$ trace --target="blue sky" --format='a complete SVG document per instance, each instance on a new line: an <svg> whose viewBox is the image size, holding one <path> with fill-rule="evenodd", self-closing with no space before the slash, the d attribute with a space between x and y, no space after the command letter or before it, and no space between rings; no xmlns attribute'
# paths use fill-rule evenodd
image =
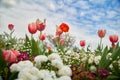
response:
<svg viewBox="0 0 120 80"><path fill-rule="evenodd" d="M83 39L85 39L87 44L90 44L92 48L95 48L99 42L99 39L97 35L97 31L100 29L106 29L107 33L104 39L103 40L103 44L106 45L110 45L109 39L109 35L113 34L117 34L120 38L120 0L0 0L0 33L4 31L7 31L7 26L9 23L13 23L15 26L15 30L16 36L23 37L23 36L26 32L28 35L27 24L33 22L38 18L42 20L45 18L46 18L47 22L47 26L45 31L43 31L47 34L54 34L56 25L60 25L63 22L67 23L70 27L70 34L76 37L76 45L79 45L79 41Z"/></svg>

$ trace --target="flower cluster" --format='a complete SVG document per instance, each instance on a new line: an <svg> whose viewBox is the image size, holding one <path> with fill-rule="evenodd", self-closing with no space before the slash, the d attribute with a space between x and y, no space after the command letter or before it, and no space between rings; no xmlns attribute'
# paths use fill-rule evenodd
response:
<svg viewBox="0 0 120 80"><path fill-rule="evenodd" d="M14 31L14 25L9 23L8 28L10 31L10 33L3 32L5 33L0 35L0 64L0 79L5 80L119 80L120 78L119 76L120 72L120 53L120 48L118 40L118 36L119 35L115 34L109 36L109 39L112 44L110 47L106 45L106 47L103 47L102 42L105 36L107 31L102 29L97 32L99 39L100 37L100 42L97 47L93 52L90 48L90 46L86 46L87 43L86 40L81 39L79 43L78 44L83 48L76 47L73 45L75 40L68 32L69 32L70 28L68 24L63 22L59 25L56 25L56 28L55 35L51 35L46 36L44 32L45 29L47 25L46 24L46 20L45 18L43 22L39 19L35 20L37 21L28 24L28 30L31 35L32 36L25 36L25 38L19 39L15 37L12 35ZM34 38L34 33L35 35L37 31L41 32L38 35L37 39ZM49 43L45 42L47 37L48 39Z"/></svg>

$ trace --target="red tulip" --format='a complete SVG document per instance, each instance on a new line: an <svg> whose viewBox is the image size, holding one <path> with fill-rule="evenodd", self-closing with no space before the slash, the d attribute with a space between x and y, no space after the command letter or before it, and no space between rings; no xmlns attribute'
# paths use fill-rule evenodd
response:
<svg viewBox="0 0 120 80"><path fill-rule="evenodd" d="M80 42L80 46L83 47L85 46L85 40L81 40Z"/></svg>
<svg viewBox="0 0 120 80"><path fill-rule="evenodd" d="M37 28L39 31L43 31L45 29L46 25L46 20L44 20L44 23L42 22L38 19L37 18L36 23Z"/></svg>
<svg viewBox="0 0 120 80"><path fill-rule="evenodd" d="M35 34L37 32L37 28L35 23L32 23L28 24L28 29L31 34Z"/></svg>
<svg viewBox="0 0 120 80"><path fill-rule="evenodd" d="M61 38L60 42L63 46L64 44L64 40L62 39Z"/></svg>
<svg viewBox="0 0 120 80"><path fill-rule="evenodd" d="M40 35L42 36L39 35L39 39L43 41L44 40L46 39L46 35L44 34Z"/></svg>
<svg viewBox="0 0 120 80"><path fill-rule="evenodd" d="M63 32L68 32L69 31L69 27L66 23L62 23L59 27Z"/></svg>
<svg viewBox="0 0 120 80"><path fill-rule="evenodd" d="M110 34L109 39L112 43L116 43L118 40L118 35L113 34L115 35L111 35Z"/></svg>
<svg viewBox="0 0 120 80"><path fill-rule="evenodd" d="M105 36L106 32L106 30L98 30L98 35L101 39L102 38Z"/></svg>
<svg viewBox="0 0 120 80"><path fill-rule="evenodd" d="M9 63L16 62L17 56L20 54L19 51L15 50L2 50L4 60Z"/></svg>
<svg viewBox="0 0 120 80"><path fill-rule="evenodd" d="M13 30L14 26L13 24L9 24L8 26L9 30Z"/></svg>

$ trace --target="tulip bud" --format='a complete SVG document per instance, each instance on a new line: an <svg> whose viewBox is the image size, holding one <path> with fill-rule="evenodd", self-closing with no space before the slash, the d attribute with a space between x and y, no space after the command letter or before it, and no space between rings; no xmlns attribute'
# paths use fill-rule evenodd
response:
<svg viewBox="0 0 120 80"><path fill-rule="evenodd" d="M37 32L37 28L35 23L32 23L28 24L28 30L31 34L35 34Z"/></svg>
<svg viewBox="0 0 120 80"><path fill-rule="evenodd" d="M106 30L98 30L98 35L101 39L102 38L105 36L106 32Z"/></svg>
<svg viewBox="0 0 120 80"><path fill-rule="evenodd" d="M37 18L36 23L37 28L39 31L43 31L45 29L46 25L46 20L44 20L44 23L42 22L38 19Z"/></svg>
<svg viewBox="0 0 120 80"><path fill-rule="evenodd" d="M43 41L44 40L46 39L46 35L44 34L40 35L42 36L39 35L39 39Z"/></svg>
<svg viewBox="0 0 120 80"><path fill-rule="evenodd" d="M118 40L118 35L113 34L115 35L111 35L110 34L109 39L112 43L116 43Z"/></svg>
<svg viewBox="0 0 120 80"><path fill-rule="evenodd" d="M60 42L63 46L64 44L64 40L62 39L61 38Z"/></svg>
<svg viewBox="0 0 120 80"><path fill-rule="evenodd" d="M85 46L85 40L81 40L80 42L80 46L83 47Z"/></svg>
<svg viewBox="0 0 120 80"><path fill-rule="evenodd" d="M9 30L13 30L14 26L13 24L9 24L8 26Z"/></svg>

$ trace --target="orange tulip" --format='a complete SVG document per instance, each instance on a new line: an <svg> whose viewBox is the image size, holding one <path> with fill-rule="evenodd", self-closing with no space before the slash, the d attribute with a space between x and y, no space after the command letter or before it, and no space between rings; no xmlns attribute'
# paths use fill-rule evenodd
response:
<svg viewBox="0 0 120 80"><path fill-rule="evenodd" d="M28 30L31 34L35 34L37 32L37 28L35 23L32 23L28 24Z"/></svg>
<svg viewBox="0 0 120 80"><path fill-rule="evenodd" d="M98 30L98 35L101 39L102 38L105 36L106 32L106 30Z"/></svg>
<svg viewBox="0 0 120 80"><path fill-rule="evenodd" d="M66 23L62 23L59 27L63 32L68 32L69 31L69 27Z"/></svg>

